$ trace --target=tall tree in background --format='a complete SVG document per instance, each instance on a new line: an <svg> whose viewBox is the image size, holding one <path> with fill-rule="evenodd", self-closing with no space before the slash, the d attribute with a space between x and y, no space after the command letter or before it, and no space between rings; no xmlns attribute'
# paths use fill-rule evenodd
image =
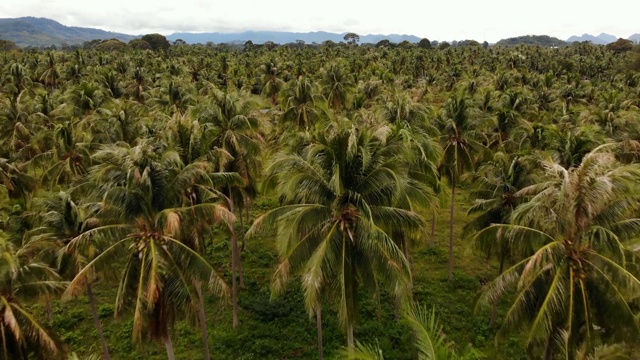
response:
<svg viewBox="0 0 640 360"><path fill-rule="evenodd" d="M454 241L454 224L455 198L457 187L461 177L464 173L473 169L485 150L486 136L482 133L483 128L480 117L474 116L469 97L463 92L459 92L452 95L445 103L441 118L441 141L443 149L442 165L445 175L448 179L451 189L450 218L449 225L449 267L448 271L449 281L453 281L454 259L453 249Z"/></svg>

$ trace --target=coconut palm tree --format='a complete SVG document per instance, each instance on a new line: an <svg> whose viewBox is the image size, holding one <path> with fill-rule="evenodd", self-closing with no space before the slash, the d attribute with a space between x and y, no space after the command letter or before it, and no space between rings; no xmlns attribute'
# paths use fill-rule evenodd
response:
<svg viewBox="0 0 640 360"><path fill-rule="evenodd" d="M194 281L208 282L210 288L220 295L227 294L227 286L206 259L181 241L195 224L212 224L218 220L230 224L234 221L233 215L217 202L214 191L216 186L237 177L237 174L227 174L215 173L211 164L205 161L197 161L184 166L177 152L167 149L160 143L142 141L138 146L114 145L107 146L95 153L94 159L98 164L92 170L88 178L96 186L96 194L103 198L102 225L81 234L68 243L67 251L72 252L90 245L99 247L101 253L85 266L70 283L65 296L76 295L91 278L92 274L107 267L116 259L126 259L120 277L120 281L116 297L116 314L120 315L128 304L134 303L134 341L149 339L164 342L169 359L175 358L171 336L172 326L177 316L190 303L196 303L198 298L194 288ZM190 204L188 195L195 187L210 194L201 204Z"/></svg>
<svg viewBox="0 0 640 360"><path fill-rule="evenodd" d="M65 357L66 349L52 331L46 328L28 309L24 304L35 297L52 294L64 286L55 270L32 258L28 255L31 251L28 243L21 246L9 241L9 235L0 231L0 281L0 359L7 360L13 359L26 360L33 357L53 359L61 359Z"/></svg>
<svg viewBox="0 0 640 360"><path fill-rule="evenodd" d="M286 97L283 101L283 112L280 119L280 124L283 128L289 124L293 125L294 129L303 130L311 128L318 121L326 117L326 112L320 105L314 82L304 75L300 75L297 79L290 82L288 86L284 91Z"/></svg>
<svg viewBox="0 0 640 360"><path fill-rule="evenodd" d="M25 199L31 195L36 188L37 182L32 176L27 173L27 166L23 164L19 164L8 160L9 159L0 158L0 183L7 191L10 199Z"/></svg>
<svg viewBox="0 0 640 360"><path fill-rule="evenodd" d="M442 111L441 122L441 141L443 149L443 153L441 166L445 175L448 179L451 189L451 196L449 230L450 234L449 241L449 281L453 281L453 270L454 258L453 251L454 237L453 232L456 188L462 175L466 172L474 169L475 165L486 150L485 146L488 142L482 131L483 127L482 118L474 115L469 99L464 92L458 92L451 96L447 101Z"/></svg>
<svg viewBox="0 0 640 360"><path fill-rule="evenodd" d="M229 208L232 213L237 214L244 232L243 210L248 208L251 201L257 193L256 186L256 180L260 165L259 158L264 141L259 133L260 127L259 121L252 114L254 103L248 98L248 94L240 93L227 93L215 90L212 94L212 102L209 106L205 106L198 114L202 123L202 141L207 150L218 150L224 156L218 156L215 166L217 171L224 172L233 172L239 174L243 181L237 184L231 184L223 191L226 196ZM233 323L235 328L238 324L238 317L237 298L238 294L237 283L238 273L242 274L241 256L239 251L237 230L234 226L231 230L232 254L232 281ZM244 288L244 277L240 275L240 286Z"/></svg>
<svg viewBox="0 0 640 360"><path fill-rule="evenodd" d="M332 63L327 66L322 75L321 83L323 95L324 95L330 108L336 111L339 111L346 107L349 90L352 85L351 76L344 71L344 66L340 63Z"/></svg>
<svg viewBox="0 0 640 360"><path fill-rule="evenodd" d="M42 165L45 169L41 175L41 182L52 186L68 184L82 176L86 173L90 165L91 156L90 151L91 142L82 142L80 138L83 132L74 129L74 124L68 121L56 124L53 133L52 149L36 156L33 160L34 165L38 164Z"/></svg>
<svg viewBox="0 0 640 360"><path fill-rule="evenodd" d="M467 210L467 215L478 215L464 226L465 237L476 233L494 224L506 224L510 222L512 212L522 201L522 197L517 197L516 193L535 182L530 163L533 159L516 155L510 155L500 152L496 152L491 160L480 166L477 171L470 175L471 181L475 185L470 196L474 198L474 204ZM499 261L499 275L503 272L505 264L509 257L516 255L510 247L510 242L488 241L475 244L476 248L489 256L496 255ZM491 240L489 239L479 238L478 240Z"/></svg>
<svg viewBox="0 0 640 360"><path fill-rule="evenodd" d="M491 160L484 163L477 171L470 175L471 181L475 185L470 196L476 201L467 211L467 215L477 215L465 225L463 231L463 238L474 234L494 224L508 224L512 213L516 206L522 202L522 198L516 196L517 192L536 181L531 164L532 158L496 152ZM478 250L487 255L487 260L492 256L497 257L499 265L498 275L502 274L507 261L521 255L529 255L534 251L529 247L518 247L507 239L503 238L495 238L477 237L473 245ZM494 324L497 318L497 302L495 302L491 311L490 325Z"/></svg>
<svg viewBox="0 0 640 360"><path fill-rule="evenodd" d="M80 270L85 266L87 262L94 258L97 252L96 247L86 247L82 253L76 248L74 253L62 251L76 237L99 226L99 220L96 216L102 207L100 203L77 204L71 199L71 195L65 192L61 192L50 197L38 199L41 206L39 210L40 216L40 226L30 231L31 242L44 244L43 248L49 248L53 254L52 259L59 273L67 279L73 279ZM104 360L111 359L109 348L98 312L97 300L93 292L93 285L96 279L94 274L85 284L85 290L89 301L97 332L103 351Z"/></svg>
<svg viewBox="0 0 640 360"><path fill-rule="evenodd" d="M640 294L640 281L628 267L638 257L626 250L624 243L640 234L640 219L633 217L637 212L636 185L640 176L640 165L622 165L616 161L613 145L602 145L586 155L577 167L565 168L551 161L542 162L545 180L520 190L516 195L524 197L526 201L515 209L511 217L511 224L495 224L478 233L475 237L504 237L509 241L536 247L535 252L506 270L488 285L478 304L491 303L507 291L516 290L516 295L498 334L498 339L507 331L525 324L529 325L527 342L531 346L544 345L544 359L552 359L557 350L555 339L564 331L568 334L563 341L569 358L573 358L580 347L591 353L596 345L596 336L605 343L621 340L636 341L640 332L635 312L629 304Z"/></svg>
<svg viewBox="0 0 640 360"><path fill-rule="evenodd" d="M386 142L385 132L374 132L369 129L359 130L352 128L323 131L297 154L280 154L269 167L267 181L277 192L283 205L257 218L248 233L254 233L260 229L273 228L277 230L276 245L280 254L280 263L273 277L273 288L277 293L293 275L301 273L307 308L312 316L320 303L321 294L328 293L338 298L340 319L345 328L349 350L355 348L354 333L358 308L357 290L362 286L372 290L383 284L400 296L406 290L410 280L410 272L407 260L391 236L394 230L402 229L406 232L419 229L423 221L415 212L395 207L397 199L406 193L408 169L402 159L407 150L401 143Z"/></svg>
<svg viewBox="0 0 640 360"><path fill-rule="evenodd" d="M272 106L276 106L278 102L278 98L282 89L286 86L284 82L280 77L281 71L278 65L275 60L271 60L266 62L260 66L260 70L262 73L260 76L260 81L262 85L262 94L266 96L270 99Z"/></svg>

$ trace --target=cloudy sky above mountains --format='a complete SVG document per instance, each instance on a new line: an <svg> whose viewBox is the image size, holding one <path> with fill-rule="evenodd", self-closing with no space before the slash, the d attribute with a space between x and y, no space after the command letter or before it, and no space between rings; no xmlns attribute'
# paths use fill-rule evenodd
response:
<svg viewBox="0 0 640 360"><path fill-rule="evenodd" d="M640 11L640 0L611 0L594 6L584 1L572 0L542 0L525 2L509 0L446 0L435 1L401 0L388 1L384 7L379 2L359 0L332 0L310 1L275 0L262 1L254 0L154 0L113 0L89 2L82 0L3 0L0 4L0 19L25 16L47 17L69 26L92 27L131 34L160 33L167 35L174 32L238 32L248 30L355 32L361 34L410 34L435 40L457 40L472 39L493 42L503 38L531 34L546 34L563 39L584 33L599 34L603 32L625 38L640 31L637 15Z"/></svg>

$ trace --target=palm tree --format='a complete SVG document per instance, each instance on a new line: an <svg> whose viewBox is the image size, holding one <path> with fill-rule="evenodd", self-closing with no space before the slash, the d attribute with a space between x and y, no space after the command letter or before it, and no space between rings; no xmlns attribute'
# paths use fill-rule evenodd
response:
<svg viewBox="0 0 640 360"><path fill-rule="evenodd" d="M41 199L40 220L40 226L29 233L33 243L46 243L54 252L58 271L61 275L71 279L96 255L97 249L93 247L88 247L81 252L76 248L74 253L62 251L75 238L99 226L99 220L96 216L101 208L101 203L76 204L71 198L70 193L60 192L54 196ZM85 290L89 301L97 332L103 351L104 359L111 359L109 348L98 313L97 301L93 291L93 284L96 280L96 276L92 275L85 284Z"/></svg>
<svg viewBox="0 0 640 360"><path fill-rule="evenodd" d="M486 162L474 173L470 177L474 186L471 195L475 200L474 205L469 208L467 215L477 214L478 215L463 227L465 236L474 234L494 224L508 224L514 209L522 202L522 198L516 196L517 192L535 182L529 162L527 157L496 152L492 160ZM475 244L476 248L489 256L496 255L499 261L499 274L503 273L505 262L509 257L515 255L508 241L482 241ZM492 240L480 238L477 240Z"/></svg>
<svg viewBox="0 0 640 360"><path fill-rule="evenodd" d="M4 360L16 359L21 360L26 360L34 356L41 358L56 359L63 359L67 350L52 332L40 323L34 315L23 304L34 297L52 294L63 287L59 277L53 269L29 257L29 244L18 246L10 241L6 233L0 231L0 256L3 260L0 264L0 332L1 336L0 351L0 358Z"/></svg>
<svg viewBox="0 0 640 360"><path fill-rule="evenodd" d="M270 99L272 106L276 106L278 102L278 98L281 91L285 85L284 81L278 77L281 72L277 63L273 60L264 63L260 68L262 75L260 75L260 78L262 86L262 93Z"/></svg>
<svg viewBox="0 0 640 360"><path fill-rule="evenodd" d="M323 131L297 154L280 154L269 167L267 183L274 187L283 205L257 218L248 233L250 234L264 228L277 228L276 245L280 254L280 263L273 277L273 290L280 291L291 277L298 273L302 274L307 309L311 315L317 310L323 293L334 294L339 300L339 315L347 334L347 344L350 350L355 346L354 332L358 307L357 291L362 285L369 289L376 289L379 283L387 284L400 297L410 282L409 263L390 235L399 228L409 232L422 226L422 219L415 212L395 207L396 201L406 193L408 174L407 164L399 160L406 151L400 142L386 142L385 132L374 132L369 129L359 131L353 128Z"/></svg>
<svg viewBox="0 0 640 360"><path fill-rule="evenodd" d="M82 176L86 173L90 165L90 142L83 142L78 138L83 132L74 129L74 125L69 121L56 124L53 133L53 145L51 150L38 155L34 159L34 164L48 165L43 172L41 176L41 182L50 185L61 185L68 184Z"/></svg>
<svg viewBox="0 0 640 360"><path fill-rule="evenodd" d="M323 93L327 101L330 108L336 111L339 111L346 107L348 91L352 84L351 77L347 74L345 72L343 65L339 63L332 63L327 66L323 73L321 82Z"/></svg>
<svg viewBox="0 0 640 360"><path fill-rule="evenodd" d="M211 150L217 150L225 154L217 157L216 170L220 172L233 172L240 175L242 182L237 184L231 184L224 190L230 211L238 216L242 229L244 233L243 209L248 208L251 201L257 193L256 186L256 180L260 165L259 158L263 141L259 131L259 122L252 114L254 103L250 101L245 93L226 93L219 91L214 91L212 95L213 100L211 106L205 107L199 114L203 124L202 137L206 147ZM242 265L238 242L237 230L234 226L231 230L232 254L232 285L233 323L234 329L238 324L238 317L237 298L238 294L237 283L238 273L242 274ZM240 275L240 286L244 288L244 276Z"/></svg>
<svg viewBox="0 0 640 360"><path fill-rule="evenodd" d="M597 332L603 342L638 338L640 327L630 303L640 292L640 280L627 267L636 259L636 255L626 250L624 243L640 234L640 219L633 217L637 212L636 185L640 175L640 168L637 164L622 165L615 160L613 145L602 145L586 155L578 167L566 168L549 161L542 162L546 181L524 188L515 194L529 200L515 209L511 217L512 223L491 225L475 237L506 237L507 241L524 243L538 248L533 254L506 270L489 285L481 297L480 304L494 301L506 291L515 289L517 293L498 334L498 338L510 329L526 324L530 325L527 342L530 346L541 344L545 346L544 359L551 359L556 351L556 339L562 331L568 333L563 342L569 358L573 358L578 348L584 348L589 353L593 351Z"/></svg>
<svg viewBox="0 0 640 360"><path fill-rule="evenodd" d="M317 96L314 84L306 75L301 75L295 80L291 81L285 90L286 98L284 99L283 110L280 120L280 125L284 127L291 123L295 129L303 130L308 129L314 125L319 120L325 117L326 113L320 106Z"/></svg>
<svg viewBox="0 0 640 360"><path fill-rule="evenodd" d="M54 52L47 52L45 56L46 56L46 61L43 65L39 79L42 83L49 87L56 88L58 85L58 81L61 77L60 73L58 69L58 63Z"/></svg>
<svg viewBox="0 0 640 360"><path fill-rule="evenodd" d="M477 216L464 226L463 237L476 233L494 224L508 224L512 213L516 206L522 202L522 198L515 196L518 191L535 182L535 178L532 173L529 158L516 155L508 155L501 152L496 152L492 160L484 163L475 173L471 174L472 182L475 186L472 191L471 195L475 200L475 204L468 209L467 215L477 214ZM502 274L506 262L513 257L520 255L530 255L534 250L530 248L519 248L505 238L490 238L480 237L475 239L474 247L486 255L488 260L491 256L497 256L499 264L498 275ZM495 323L497 316L497 302L494 302L491 313L490 326Z"/></svg>
<svg viewBox="0 0 640 360"><path fill-rule="evenodd" d="M104 200L103 223L96 228L81 234L68 243L67 251L75 251L95 243L103 250L76 275L66 292L66 296L75 295L91 278L91 274L108 266L116 259L126 259L120 278L116 299L116 315L120 314L131 301L134 306L134 340L139 341L146 339L164 342L169 359L175 359L170 331L180 311L190 302L195 303L198 298L194 288L194 281L207 282L217 294L226 294L227 286L208 261L180 240L187 237L190 229L198 224L202 225L220 221L231 224L235 218L224 207L213 201L215 185L237 177L233 174L215 174L210 163L200 160L184 166L177 152L164 148L162 144L143 141L133 148L123 145L106 146L93 156L98 163L89 175L90 181L96 185L96 192ZM188 197L195 187L212 195L199 204L190 204Z"/></svg>
<svg viewBox="0 0 640 360"><path fill-rule="evenodd" d="M27 173L27 166L23 164L19 164L8 160L9 159L0 158L0 183L7 191L10 199L25 199L29 197L36 188L37 182L34 178Z"/></svg>
<svg viewBox="0 0 640 360"><path fill-rule="evenodd" d="M483 128L480 117L474 116L467 96L462 92L458 92L448 99L442 112L442 118L441 142L443 148L442 167L451 187L451 197L449 229L450 233L449 242L449 281L453 281L453 262L454 258L453 251L454 237L453 233L454 225L454 213L456 189L461 177L466 171L473 170L479 158L485 150L486 138L482 132Z"/></svg>

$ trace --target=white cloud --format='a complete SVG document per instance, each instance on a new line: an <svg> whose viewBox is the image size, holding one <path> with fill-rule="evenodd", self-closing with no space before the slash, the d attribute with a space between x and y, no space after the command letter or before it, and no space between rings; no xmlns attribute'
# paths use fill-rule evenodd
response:
<svg viewBox="0 0 640 360"><path fill-rule="evenodd" d="M407 0L396 0L384 3L360 0L326 0L314 2L283 0L258 1L242 0L187 0L175 1L159 0L153 1L111 0L94 4L79 0L3 0L0 6L0 13L4 17L34 16L52 18L66 25L96 27L107 30L136 34L155 32L169 34L175 31L212 31L231 32L249 30L316 31L320 30L341 32L352 31L359 33L404 33L441 40L470 39L494 41L507 37L530 34L546 34L563 38L576 34L605 32L624 37L640 32L640 26L635 18L640 10L640 2L633 0L613 0L591 7L587 2L575 0L540 0L533 2L521 2L502 0L460 0L434 2Z"/></svg>

